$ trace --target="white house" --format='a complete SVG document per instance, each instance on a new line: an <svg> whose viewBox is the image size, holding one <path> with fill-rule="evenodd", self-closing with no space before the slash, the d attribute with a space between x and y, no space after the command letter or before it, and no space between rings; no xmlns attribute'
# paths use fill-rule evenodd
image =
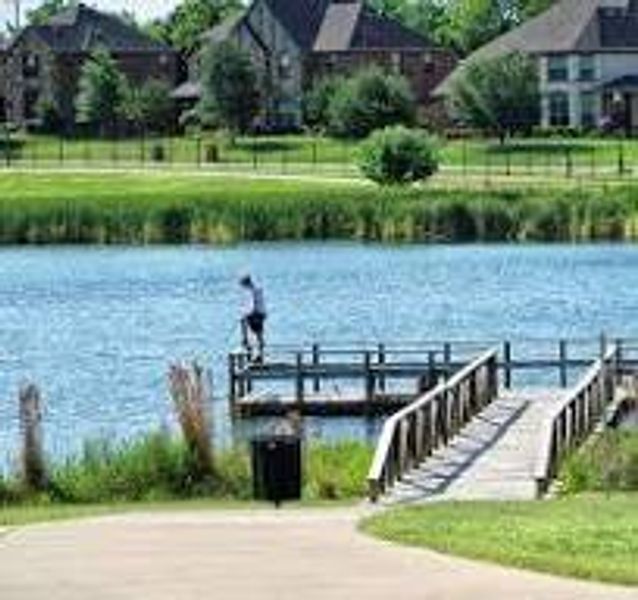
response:
<svg viewBox="0 0 638 600"><path fill-rule="evenodd" d="M592 128L608 123L624 127L629 130L638 130L638 0L558 0L551 8L484 46L468 57L440 88L443 93L468 62L518 51L537 58L539 67L541 100L541 125L546 128L555 127Z"/></svg>

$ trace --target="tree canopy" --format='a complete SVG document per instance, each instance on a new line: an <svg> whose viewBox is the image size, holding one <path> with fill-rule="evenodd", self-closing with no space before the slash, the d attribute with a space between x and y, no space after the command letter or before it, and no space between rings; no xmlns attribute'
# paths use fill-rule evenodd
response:
<svg viewBox="0 0 638 600"><path fill-rule="evenodd" d="M408 26L422 33L437 43L455 50L461 54L466 55L487 42L548 8L554 0L370 0L373 7L396 18Z"/></svg>
<svg viewBox="0 0 638 600"><path fill-rule="evenodd" d="M240 0L184 0L163 20L157 20L149 26L149 33L162 40L172 45L177 49L185 53L190 53L199 48L201 35L235 12L241 9L242 5Z"/></svg>
<svg viewBox="0 0 638 600"><path fill-rule="evenodd" d="M116 124L122 108L126 82L115 61L105 49L99 49L83 64L79 81L79 89L76 101L77 116L80 122L97 126L104 130L111 130Z"/></svg>
<svg viewBox="0 0 638 600"><path fill-rule="evenodd" d="M467 65L464 70L452 84L450 98L452 111L461 121L470 126L496 133L502 138L509 134L528 130L538 123L540 100L539 94L538 67L534 60L520 53L513 53L495 58L474 61Z"/></svg>
<svg viewBox="0 0 638 600"><path fill-rule="evenodd" d="M250 57L245 51L231 41L207 47L202 58L201 73L202 97L197 109L204 125L223 126L235 132L244 132L249 128L259 109L259 99L258 78Z"/></svg>

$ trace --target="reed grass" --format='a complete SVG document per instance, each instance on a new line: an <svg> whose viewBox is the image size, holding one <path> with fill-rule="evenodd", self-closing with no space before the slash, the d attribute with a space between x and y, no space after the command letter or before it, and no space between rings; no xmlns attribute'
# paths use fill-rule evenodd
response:
<svg viewBox="0 0 638 600"><path fill-rule="evenodd" d="M219 244L246 241L335 239L392 242L442 242L638 240L638 185L628 183L608 189L596 187L547 188L518 186L489 189L443 189L432 186L393 190L364 185L359 182L341 183L322 181L275 180L147 174L8 174L0 175L0 244L121 244L200 243Z"/></svg>
<svg viewBox="0 0 638 600"><path fill-rule="evenodd" d="M611 430L605 432L592 443L570 456L566 461L560 479L562 492L569 494L587 492L593 492L638 491L638 432L634 431Z"/></svg>
<svg viewBox="0 0 638 600"><path fill-rule="evenodd" d="M49 475L46 492L37 493L22 486L18 478L0 478L0 506L16 506L35 503L76 504L112 504L205 498L233 501L249 501L252 497L252 478L248 448L244 445L216 452L213 474L203 477L199 465L194 465L188 443L181 437L174 437L165 432L154 432L137 439L117 443L107 440L95 440L86 444L83 452L60 463L49 465ZM363 498L365 493L365 477L373 450L363 442L350 441L328 444L313 441L307 445L304 457L304 480L303 497L305 501L325 500L330 501Z"/></svg>

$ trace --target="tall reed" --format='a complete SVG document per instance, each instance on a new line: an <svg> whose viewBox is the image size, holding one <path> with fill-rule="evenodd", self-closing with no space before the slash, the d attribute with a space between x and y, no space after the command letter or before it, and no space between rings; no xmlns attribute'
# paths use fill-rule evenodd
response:
<svg viewBox="0 0 638 600"><path fill-rule="evenodd" d="M200 365L193 363L190 367L178 364L171 365L169 372L169 390L184 439L194 461L195 476L203 478L214 474L214 464L210 407L211 401L211 389L210 380Z"/></svg>

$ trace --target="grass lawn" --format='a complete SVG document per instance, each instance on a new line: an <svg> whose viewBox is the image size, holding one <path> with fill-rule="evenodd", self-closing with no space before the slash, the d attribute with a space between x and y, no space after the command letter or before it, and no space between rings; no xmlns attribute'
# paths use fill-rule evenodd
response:
<svg viewBox="0 0 638 600"><path fill-rule="evenodd" d="M207 134L201 137L185 136L108 139L83 139L19 134L13 136L13 158L23 164L56 163L146 164L156 162L158 150L162 155L162 163L194 166L210 162L210 148L215 146L215 162L219 164L243 164L251 168L270 167L282 171L311 170L315 167L321 172L327 165L338 171L351 172L355 170L360 142L309 135L271 135L238 137L233 144L228 138ZM473 138L468 140L449 140L441 143L441 160L443 169L491 170L496 173L514 172L537 175L563 174L570 170L592 176L618 171L620 166L628 170L638 166L638 141L603 138L546 138L515 139L502 145L498 140ZM0 160L4 160L3 141L0 137Z"/></svg>
<svg viewBox="0 0 638 600"><path fill-rule="evenodd" d="M38 504L0 507L0 539L2 529L17 527L33 524L86 518L128 513L167 512L221 510L274 510L273 504L263 502L213 499L195 499L191 500L153 501L130 503L76 504ZM355 506L359 500L352 499L344 500L315 500L285 503L279 510L288 510L341 508Z"/></svg>
<svg viewBox="0 0 638 600"><path fill-rule="evenodd" d="M383 539L408 545L426 547L442 552L555 574L629 585L638 585L638 493L578 496L542 502L482 503L448 503L398 509L383 513L364 522L361 527L365 532Z"/></svg>

